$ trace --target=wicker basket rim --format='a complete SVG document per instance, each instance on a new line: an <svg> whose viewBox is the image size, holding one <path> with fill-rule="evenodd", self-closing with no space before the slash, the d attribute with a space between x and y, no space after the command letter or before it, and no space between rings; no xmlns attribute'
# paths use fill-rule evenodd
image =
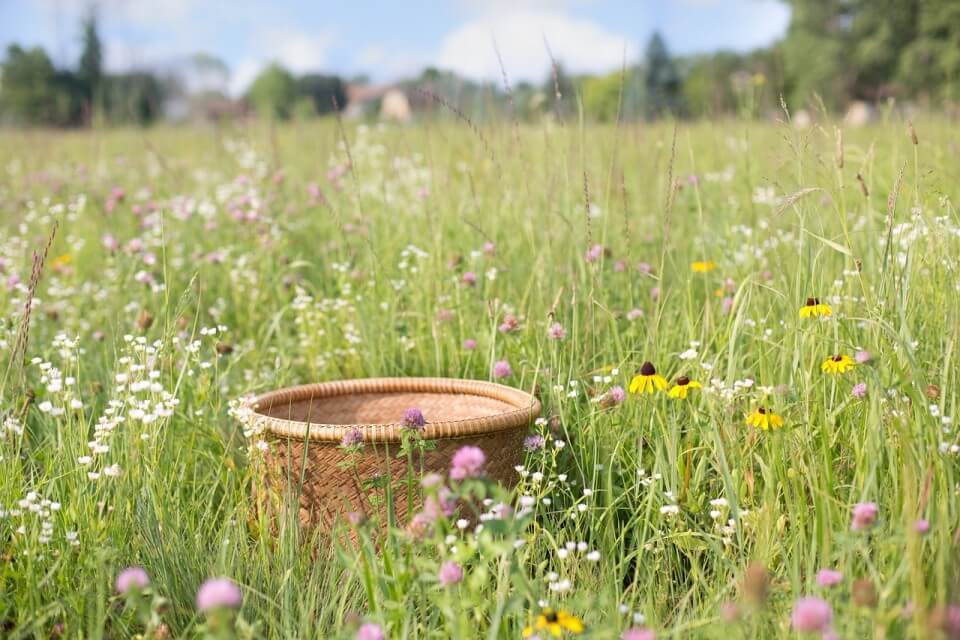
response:
<svg viewBox="0 0 960 640"><path fill-rule="evenodd" d="M400 422L369 424L339 424L311 423L279 418L260 413L261 409L318 397L332 397L344 395L410 392L449 395L474 395L494 399L517 408L485 416L433 422L428 421L421 432L425 439L454 439L512 430L526 426L540 414L541 405L536 396L518 389L493 382L446 378L394 377L390 378L369 378L316 383L284 388L259 395L251 401L256 426L272 435L285 438L340 443L347 432L359 428L364 442L400 442L405 428Z"/></svg>

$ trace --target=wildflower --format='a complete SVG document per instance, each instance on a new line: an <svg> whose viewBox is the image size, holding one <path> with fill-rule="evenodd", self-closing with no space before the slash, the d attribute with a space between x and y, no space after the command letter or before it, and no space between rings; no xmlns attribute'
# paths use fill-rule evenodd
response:
<svg viewBox="0 0 960 640"><path fill-rule="evenodd" d="M686 399L690 389L697 389L703 387L700 383L685 376L682 376L677 379L674 387L670 389L668 393L669 397L677 399Z"/></svg>
<svg viewBox="0 0 960 640"><path fill-rule="evenodd" d="M870 362L873 356L867 351L863 350L857 350L854 355L854 359L856 363L860 364L864 364Z"/></svg>
<svg viewBox="0 0 960 640"><path fill-rule="evenodd" d="M523 638L529 638L533 635L534 631L547 631L552 637L561 637L565 630L575 634L581 633L584 629L582 622L576 617L563 610L555 610L549 607L545 607L537 617L532 625L526 627L523 631Z"/></svg>
<svg viewBox="0 0 960 640"><path fill-rule="evenodd" d="M476 477L481 475L483 466L486 461L485 454L479 447L467 445L457 450L452 458L451 462L450 477L456 480L462 480L469 477Z"/></svg>
<svg viewBox="0 0 960 640"><path fill-rule="evenodd" d="M818 298L809 297L800 309L799 314L801 318L828 317L832 315L832 308L828 305L820 302Z"/></svg>
<svg viewBox="0 0 960 640"><path fill-rule="evenodd" d="M792 615L792 628L799 632L824 632L829 629L832 618L832 611L830 605L825 601L816 597L804 597L796 600Z"/></svg>
<svg viewBox="0 0 960 640"><path fill-rule="evenodd" d="M493 369L493 373L494 377L499 378L505 378L511 376L513 372L511 367L509 363L505 360L501 360L494 363Z"/></svg>
<svg viewBox="0 0 960 640"><path fill-rule="evenodd" d="M878 515L878 506L874 503L857 503L852 510L851 530L858 531L868 529L875 523Z"/></svg>
<svg viewBox="0 0 960 640"><path fill-rule="evenodd" d="M930 524L928 520L924 519L919 519L914 523L913 528L916 533L923 535L929 532L930 528Z"/></svg>
<svg viewBox="0 0 960 640"><path fill-rule="evenodd" d="M840 583L843 578L843 574L838 571L830 569L822 569L817 573L816 580L818 586L826 588L832 587Z"/></svg>
<svg viewBox="0 0 960 640"><path fill-rule="evenodd" d="M944 633L946 638L954 639L960 637L960 605L954 604L935 607L931 614L930 621L931 627L938 628Z"/></svg>
<svg viewBox="0 0 960 640"><path fill-rule="evenodd" d="M507 314L504 319L503 323L499 324L498 331L501 333L508 333L517 329L519 325L519 321L515 316L511 314Z"/></svg>
<svg viewBox="0 0 960 640"><path fill-rule="evenodd" d="M427 519L431 522L443 515L448 517L453 515L457 506L457 501L452 491L447 486L440 486L435 495L429 495L425 498L422 512Z"/></svg>
<svg viewBox="0 0 960 640"><path fill-rule="evenodd" d="M549 327L548 331L548 335L551 339L556 340L563 340L567 335L566 331L561 324L555 322Z"/></svg>
<svg viewBox="0 0 960 640"><path fill-rule="evenodd" d="M198 610L204 612L220 608L238 608L242 601L242 594L238 585L228 578L211 578L202 584L196 595L196 605Z"/></svg>
<svg viewBox="0 0 960 640"><path fill-rule="evenodd" d="M463 569L456 561L447 561L440 568L438 576L440 584L445 587L459 583L463 579L464 573Z"/></svg>
<svg viewBox="0 0 960 640"><path fill-rule="evenodd" d="M605 251L603 246L599 244L595 244L589 248L585 254L585 260L588 262L595 262L601 258L604 255Z"/></svg>
<svg viewBox="0 0 960 640"><path fill-rule="evenodd" d="M464 273L462 277L462 281L465 285L470 286L475 286L477 278L474 272L469 271Z"/></svg>
<svg viewBox="0 0 960 640"><path fill-rule="evenodd" d="M712 261L696 261L691 264L691 267L694 272L701 273L705 273L710 271L716 268L717 264Z"/></svg>
<svg viewBox="0 0 960 640"><path fill-rule="evenodd" d="M634 627L623 632L621 636L621 640L655 640L656 636L653 630L641 627Z"/></svg>
<svg viewBox="0 0 960 640"><path fill-rule="evenodd" d="M125 595L132 591L139 591L149 586L150 582L148 574L142 567L136 566L132 566L125 569L118 574L115 583L115 589L120 595Z"/></svg>
<svg viewBox="0 0 960 640"><path fill-rule="evenodd" d="M782 417L772 412L769 412L765 407L761 406L756 408L747 418L747 424L761 429L765 431L782 427L784 423Z"/></svg>
<svg viewBox="0 0 960 640"><path fill-rule="evenodd" d="M855 362L848 356L844 354L837 354L825 360L821 365L821 370L825 373L833 375L842 374L855 366Z"/></svg>
<svg viewBox="0 0 960 640"><path fill-rule="evenodd" d="M862 382L858 383L852 388L851 393L852 396L859 399L863 399L867 394L867 385Z"/></svg>
<svg viewBox="0 0 960 640"><path fill-rule="evenodd" d="M409 429L420 430L426 423L424 416L420 409L415 407L413 408L409 408L405 411L402 423L404 427Z"/></svg>
<svg viewBox="0 0 960 640"><path fill-rule="evenodd" d="M347 430L342 437L341 444L342 447L351 447L362 443L363 437L362 431L358 428L354 427Z"/></svg>
<svg viewBox="0 0 960 640"><path fill-rule="evenodd" d="M621 404L626 399L626 393L622 387L618 385L611 388L603 397L600 404L605 407L612 407Z"/></svg>
<svg viewBox="0 0 960 640"><path fill-rule="evenodd" d="M383 631L380 626L374 623L369 623L369 622L360 626L355 637L355 640L385 640L385 636Z"/></svg>
<svg viewBox="0 0 960 640"><path fill-rule="evenodd" d="M633 321L640 318L644 317L644 312L640 309L633 309L627 313L626 316L628 320Z"/></svg>
<svg viewBox="0 0 960 640"><path fill-rule="evenodd" d="M656 369L652 363L648 361L641 366L640 373L632 379L629 388L630 393L641 394L645 393L652 394L656 390L665 390L668 385L666 379L656 373Z"/></svg>
<svg viewBox="0 0 960 640"><path fill-rule="evenodd" d="M523 444L524 451L531 452L542 449L545 444L545 438L540 435L530 435L525 438Z"/></svg>
<svg viewBox="0 0 960 640"><path fill-rule="evenodd" d="M477 345L476 340L472 339L465 339L463 343L463 349L467 351L471 351L476 349Z"/></svg>

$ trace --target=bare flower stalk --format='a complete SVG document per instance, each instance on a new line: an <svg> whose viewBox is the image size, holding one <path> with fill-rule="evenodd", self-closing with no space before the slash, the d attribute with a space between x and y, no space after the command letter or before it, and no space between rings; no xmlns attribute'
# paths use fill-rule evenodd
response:
<svg viewBox="0 0 960 640"><path fill-rule="evenodd" d="M23 368L22 364L28 349L30 322L34 297L41 278L47 257L58 230L59 222L55 221L47 237L45 244L41 252L34 251L32 255L32 267L22 314L15 341L4 377L2 388L5 388L11 372L15 365L22 381Z"/></svg>

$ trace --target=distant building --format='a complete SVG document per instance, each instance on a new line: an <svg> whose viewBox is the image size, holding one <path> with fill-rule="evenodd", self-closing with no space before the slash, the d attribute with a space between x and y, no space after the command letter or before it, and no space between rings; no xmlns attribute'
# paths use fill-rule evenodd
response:
<svg viewBox="0 0 960 640"><path fill-rule="evenodd" d="M371 85L350 83L347 87L347 106L343 113L344 117L353 119L378 117L383 120L389 120L399 122L408 122L413 115L409 98L401 88L395 85Z"/></svg>
<svg viewBox="0 0 960 640"><path fill-rule="evenodd" d="M411 106L406 94L402 91L398 89L391 89L385 93L381 101L380 116L381 120L389 120L397 122L408 122L411 118Z"/></svg>

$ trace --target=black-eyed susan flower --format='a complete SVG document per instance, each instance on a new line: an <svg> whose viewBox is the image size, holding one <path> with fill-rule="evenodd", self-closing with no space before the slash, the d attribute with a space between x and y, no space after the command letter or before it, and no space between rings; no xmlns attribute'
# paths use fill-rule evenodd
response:
<svg viewBox="0 0 960 640"><path fill-rule="evenodd" d="M667 380L661 376L657 374L656 369L652 363L648 361L641 366L640 373L633 378L629 386L629 392L636 394L641 394L645 393L652 394L656 390L665 390L668 386Z"/></svg>
<svg viewBox="0 0 960 640"><path fill-rule="evenodd" d="M832 308L827 304L823 303L822 304L818 298L809 297L799 311L800 318L805 318L828 317L832 315Z"/></svg>
<svg viewBox="0 0 960 640"><path fill-rule="evenodd" d="M701 273L705 273L710 271L716 268L717 264L712 261L696 261L691 264L691 268L693 272Z"/></svg>
<svg viewBox="0 0 960 640"><path fill-rule="evenodd" d="M702 386L699 382L691 380L690 377L682 376L675 381L675 385L668 392L669 397L679 399L686 399L688 394L691 389L698 389Z"/></svg>
<svg viewBox="0 0 960 640"><path fill-rule="evenodd" d="M523 637L528 638L536 632L543 631L548 633L554 637L561 637L566 630L574 634L579 634L584 631L584 626L581 620L567 612L563 610L555 610L546 606L536 618L532 624L526 627L523 631Z"/></svg>
<svg viewBox="0 0 960 640"><path fill-rule="evenodd" d="M838 354L826 359L821 365L821 370L825 373L833 375L843 374L857 365L850 356L843 354Z"/></svg>
<svg viewBox="0 0 960 640"><path fill-rule="evenodd" d="M775 430L783 426L784 423L782 417L770 411L765 407L761 406L755 409L747 418L747 424L761 429L765 431L772 429Z"/></svg>

